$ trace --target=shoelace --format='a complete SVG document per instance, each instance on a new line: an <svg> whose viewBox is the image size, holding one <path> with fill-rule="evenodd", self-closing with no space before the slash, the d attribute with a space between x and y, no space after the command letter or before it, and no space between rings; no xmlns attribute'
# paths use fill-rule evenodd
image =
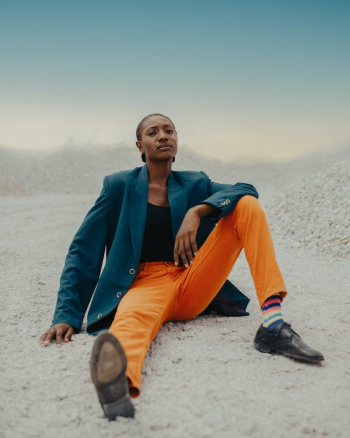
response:
<svg viewBox="0 0 350 438"><path fill-rule="evenodd" d="M279 334L280 332L284 326L288 327L294 334L300 338L300 336L295 332L291 326L291 324L284 322L285 323L281 324L281 329L280 327Z"/></svg>

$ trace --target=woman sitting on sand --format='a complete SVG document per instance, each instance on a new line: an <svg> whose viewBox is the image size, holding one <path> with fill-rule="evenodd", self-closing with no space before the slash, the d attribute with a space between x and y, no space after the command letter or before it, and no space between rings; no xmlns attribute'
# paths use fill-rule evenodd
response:
<svg viewBox="0 0 350 438"><path fill-rule="evenodd" d="M131 170L121 171L105 177L101 194L87 215L71 243L62 274L52 327L40 337L40 343L46 346L55 338L59 347L63 340L68 343L73 333L79 333L86 310L94 293L87 319L87 333L94 334L101 332L95 341L90 362L92 379L105 414L110 420L119 416L134 417L134 408L130 397L137 397L140 393L142 363L150 344L164 322L171 321L186 321L196 317L211 306L221 314L235 316L246 315L245 309L249 300L234 287L227 279L243 247L252 275L264 319L254 339L255 349L267 353L277 353L296 359L312 362L323 361L322 354L306 345L283 319L280 305L287 292L275 255L273 244L265 214L258 200L258 193L252 185L241 183L233 185L213 183L204 172L190 171L171 171L178 149L178 141L175 126L169 118L160 114L151 114L144 118L136 128L137 146L146 165ZM100 277L105 248L106 252L106 264Z"/></svg>

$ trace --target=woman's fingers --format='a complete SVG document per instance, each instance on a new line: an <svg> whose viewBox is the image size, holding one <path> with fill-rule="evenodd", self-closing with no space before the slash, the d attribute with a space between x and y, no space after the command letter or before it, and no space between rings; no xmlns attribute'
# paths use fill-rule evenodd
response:
<svg viewBox="0 0 350 438"><path fill-rule="evenodd" d="M56 332L56 330L51 328L47 333L46 337L44 341L44 345L45 347L49 345Z"/></svg>
<svg viewBox="0 0 350 438"><path fill-rule="evenodd" d="M67 332L64 339L66 341L64 342L68 342L70 341L72 336L74 333L74 329L71 327L70 327Z"/></svg>
<svg viewBox="0 0 350 438"><path fill-rule="evenodd" d="M190 265L191 264L193 263L193 257L192 248L191 244L190 237L191 236L187 235L184 240L185 240L185 246L184 244L187 259Z"/></svg>
<svg viewBox="0 0 350 438"><path fill-rule="evenodd" d="M40 344L43 344L45 340L47 333L46 331L40 338L39 341Z"/></svg>
<svg viewBox="0 0 350 438"><path fill-rule="evenodd" d="M51 340L53 335L50 333L52 332L52 328L51 328L45 332L40 338L39 343L42 344L48 344Z"/></svg>
<svg viewBox="0 0 350 438"><path fill-rule="evenodd" d="M183 264L187 263L184 254L185 254L184 250L183 239L181 236L177 236L175 243L174 250L174 262L176 266L180 263L180 258Z"/></svg>
<svg viewBox="0 0 350 438"><path fill-rule="evenodd" d="M179 264L179 260L178 247L178 238L176 238L175 242L173 256L174 254L174 262L176 266Z"/></svg>
<svg viewBox="0 0 350 438"><path fill-rule="evenodd" d="M177 237L174 249L174 261L176 266L179 262L179 253L181 258L182 262L186 268L193 263L193 260L198 250L197 248L196 239L195 240L196 235L193 233L191 236L190 234L179 236Z"/></svg>
<svg viewBox="0 0 350 438"><path fill-rule="evenodd" d="M196 236L197 235L193 234L190 237L190 241L192 250L193 252L193 254L195 257L198 251L196 241Z"/></svg>
<svg viewBox="0 0 350 438"><path fill-rule="evenodd" d="M181 247L179 252L180 252L181 259L183 264L185 267L186 269L189 265L189 263L187 259L186 253L184 247Z"/></svg>
<svg viewBox="0 0 350 438"><path fill-rule="evenodd" d="M45 346L49 345L51 341L54 337L56 337L56 341L57 347L61 347L63 336L66 343L67 341L68 343L74 333L74 330L72 326L68 324L64 323L58 323L45 332L40 338L39 343L44 345Z"/></svg>
<svg viewBox="0 0 350 438"><path fill-rule="evenodd" d="M184 265L186 269L189 265L189 260L188 260L186 247L188 247L188 245L186 242L186 238L185 236L181 236L179 239L179 251L183 265Z"/></svg>
<svg viewBox="0 0 350 438"><path fill-rule="evenodd" d="M57 347L61 347L62 341L62 329L60 328L58 328L56 332L56 341Z"/></svg>

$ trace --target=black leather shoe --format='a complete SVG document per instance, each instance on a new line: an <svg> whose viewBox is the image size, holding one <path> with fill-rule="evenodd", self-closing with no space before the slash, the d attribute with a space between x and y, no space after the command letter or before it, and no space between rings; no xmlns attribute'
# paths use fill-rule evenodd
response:
<svg viewBox="0 0 350 438"><path fill-rule="evenodd" d="M127 360L123 349L117 338L106 330L98 335L93 347L90 364L91 376L96 389L99 400L106 417L110 420L115 420L117 416L128 417L134 417L134 407L130 398L126 374Z"/></svg>
<svg viewBox="0 0 350 438"><path fill-rule="evenodd" d="M258 330L254 340L254 347L259 351L265 353L278 353L291 358L314 363L325 360L322 354L316 350L308 346L292 328L290 324L284 322L271 330L267 330L261 325Z"/></svg>

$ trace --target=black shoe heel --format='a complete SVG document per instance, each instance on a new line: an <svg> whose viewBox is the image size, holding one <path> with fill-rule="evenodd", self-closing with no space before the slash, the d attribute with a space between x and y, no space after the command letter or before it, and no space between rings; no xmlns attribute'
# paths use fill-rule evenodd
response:
<svg viewBox="0 0 350 438"><path fill-rule="evenodd" d="M126 397L121 400L107 404L103 404L102 406L106 417L111 421L111 420L115 420L118 416L134 418L135 412L134 407L131 401L129 396L127 397Z"/></svg>
<svg viewBox="0 0 350 438"><path fill-rule="evenodd" d="M254 348L259 351L263 353L270 353L270 354L275 352L275 350L265 345L254 342Z"/></svg>
<svg viewBox="0 0 350 438"><path fill-rule="evenodd" d="M134 407L130 398L126 374L127 362L124 350L117 338L108 331L104 331L99 334L94 344L91 357L90 364L91 377L97 393L99 401L106 417L110 420L114 420L119 416L134 418Z"/></svg>

